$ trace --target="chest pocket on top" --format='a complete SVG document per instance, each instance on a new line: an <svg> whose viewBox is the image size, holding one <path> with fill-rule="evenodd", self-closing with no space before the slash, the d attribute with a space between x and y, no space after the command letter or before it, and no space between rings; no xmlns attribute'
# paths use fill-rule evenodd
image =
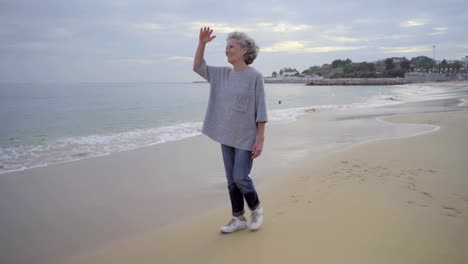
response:
<svg viewBox="0 0 468 264"><path fill-rule="evenodd" d="M233 110L239 112L245 113L248 111L249 101L250 103L250 98L249 96L241 95L237 95L233 106Z"/></svg>

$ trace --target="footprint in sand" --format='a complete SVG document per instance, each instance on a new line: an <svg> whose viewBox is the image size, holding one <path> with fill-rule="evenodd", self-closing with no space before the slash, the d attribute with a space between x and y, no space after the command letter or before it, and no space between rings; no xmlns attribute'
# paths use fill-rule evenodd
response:
<svg viewBox="0 0 468 264"><path fill-rule="evenodd" d="M299 202L299 199L295 196L297 195L290 195L290 202L295 204Z"/></svg>
<svg viewBox="0 0 468 264"><path fill-rule="evenodd" d="M416 186L413 182L410 182L410 184L409 182L407 186L409 189L416 190Z"/></svg>
<svg viewBox="0 0 468 264"><path fill-rule="evenodd" d="M430 197L428 198L432 198L432 195L429 193L424 191L420 191L420 193L424 195Z"/></svg>
<svg viewBox="0 0 468 264"><path fill-rule="evenodd" d="M446 215L448 216L455 217L459 216L462 212L459 210L453 207L448 206L444 205L441 207L446 210L447 210L447 211Z"/></svg>
<svg viewBox="0 0 468 264"><path fill-rule="evenodd" d="M428 205L424 204L418 204L417 202L413 201L407 201L408 204L412 205L416 205L420 207L428 207Z"/></svg>
<svg viewBox="0 0 468 264"><path fill-rule="evenodd" d="M311 176L302 176L300 177L302 182L306 182L309 181Z"/></svg>

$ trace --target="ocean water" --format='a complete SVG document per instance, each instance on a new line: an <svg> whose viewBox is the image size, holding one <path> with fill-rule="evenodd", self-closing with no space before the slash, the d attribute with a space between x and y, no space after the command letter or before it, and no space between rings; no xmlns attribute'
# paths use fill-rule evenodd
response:
<svg viewBox="0 0 468 264"><path fill-rule="evenodd" d="M208 99L209 84L205 83L58 83L42 84L24 83L20 84L0 83L0 174L3 173L109 154L182 139L199 135ZM448 96L455 87L419 84L395 86L306 86L302 84L265 84L269 119L272 124L279 123L294 122L298 116L311 110L330 111L353 108L370 108L421 100L435 99Z"/></svg>

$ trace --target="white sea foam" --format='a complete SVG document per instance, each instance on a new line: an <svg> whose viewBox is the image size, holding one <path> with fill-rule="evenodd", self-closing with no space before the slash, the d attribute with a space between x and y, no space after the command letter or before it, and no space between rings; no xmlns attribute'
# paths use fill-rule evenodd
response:
<svg viewBox="0 0 468 264"><path fill-rule="evenodd" d="M268 113L270 122L280 123L291 122L296 121L298 117L309 112L329 110L338 110L354 108L370 108L383 106L388 105L400 104L404 102L399 100L391 96L387 95L379 95L370 98L364 102L348 104L338 105L315 105L304 107L285 109L273 110Z"/></svg>
<svg viewBox="0 0 468 264"><path fill-rule="evenodd" d="M450 94L447 92L447 88L434 86L429 84L414 84L410 85L405 85L398 88L394 90L396 99L407 102L413 101L417 101L432 100L437 99L450 98Z"/></svg>
<svg viewBox="0 0 468 264"><path fill-rule="evenodd" d="M201 134L201 123L184 123L176 125L158 128L146 129L140 129L121 133L61 138L52 143L44 145L35 145L21 146L6 148L0 148L0 174L8 172L21 170L82 159L91 157L102 156L114 153L167 142L178 140L195 136Z"/></svg>
<svg viewBox="0 0 468 264"><path fill-rule="evenodd" d="M357 103L351 104L351 107L356 108L368 108L379 107L383 106L399 104L403 103L404 102L400 99L396 98L395 96L385 95L376 95L361 103Z"/></svg>
<svg viewBox="0 0 468 264"><path fill-rule="evenodd" d="M292 122L296 121L298 116L305 114L308 112L311 112L321 110L330 110L339 109L344 107L348 107L350 106L338 105L318 105L314 106L302 107L297 108L283 109L272 110L268 112L269 121L275 123L285 123Z"/></svg>
<svg viewBox="0 0 468 264"><path fill-rule="evenodd" d="M460 101L460 103L456 106L467 106L468 104L468 98L463 98L459 99Z"/></svg>

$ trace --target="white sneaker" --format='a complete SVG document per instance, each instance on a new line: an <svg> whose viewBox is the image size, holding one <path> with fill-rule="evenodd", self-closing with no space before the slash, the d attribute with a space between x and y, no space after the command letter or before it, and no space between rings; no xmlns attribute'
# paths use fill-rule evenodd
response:
<svg viewBox="0 0 468 264"><path fill-rule="evenodd" d="M230 233L247 228L247 224L245 220L243 221L237 218L238 217L233 217L230 222L226 225L221 227L220 230L223 233Z"/></svg>
<svg viewBox="0 0 468 264"><path fill-rule="evenodd" d="M252 213L251 217L252 217L250 226L250 230L255 231L260 229L263 223L263 207L262 207L255 209Z"/></svg>

